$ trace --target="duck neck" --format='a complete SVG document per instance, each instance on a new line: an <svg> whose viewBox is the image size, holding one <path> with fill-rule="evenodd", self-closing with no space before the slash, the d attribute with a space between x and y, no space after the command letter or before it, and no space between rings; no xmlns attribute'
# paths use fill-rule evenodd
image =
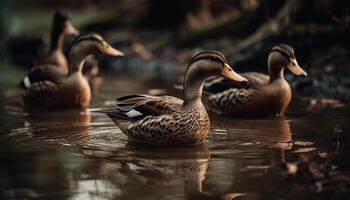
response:
<svg viewBox="0 0 350 200"><path fill-rule="evenodd" d="M284 69L282 66L281 68L275 69L273 69L269 68L269 72L270 82L274 81L275 80L284 79Z"/></svg>
<svg viewBox="0 0 350 200"><path fill-rule="evenodd" d="M195 66L190 66L187 71L184 78L183 89L183 93L184 105L187 105L193 102L201 102L202 91L204 83L204 82L208 77L205 73L201 73L200 67L195 64L193 65Z"/></svg>
<svg viewBox="0 0 350 200"><path fill-rule="evenodd" d="M281 52L273 51L271 52L270 53L268 59L268 67L270 79L270 83L276 80L283 80L284 78L284 68L288 63L288 58L280 53Z"/></svg>
<svg viewBox="0 0 350 200"><path fill-rule="evenodd" d="M64 36L63 32L58 32L57 30L53 30L51 34L50 49L51 52L57 50L61 49L63 48Z"/></svg>
<svg viewBox="0 0 350 200"><path fill-rule="evenodd" d="M70 59L69 67L69 71L68 76L75 73L82 73L82 69L85 61L85 59L87 56L87 55L77 52L73 52L75 51L71 52L69 61Z"/></svg>

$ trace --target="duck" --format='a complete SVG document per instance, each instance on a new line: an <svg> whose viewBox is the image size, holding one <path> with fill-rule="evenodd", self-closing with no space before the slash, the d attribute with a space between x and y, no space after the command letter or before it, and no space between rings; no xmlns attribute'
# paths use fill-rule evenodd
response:
<svg viewBox="0 0 350 200"><path fill-rule="evenodd" d="M80 33L78 29L76 29L67 14L59 10L54 14L50 37L51 39L49 46L44 46L36 59L34 59L34 66L42 65L47 64L51 64L64 69L68 72L68 62L65 54L63 49L65 37L70 36L76 36ZM89 55L85 60L82 73L83 72L84 76L90 80L97 76L99 71L98 62L94 55ZM23 86L23 83L20 84Z"/></svg>
<svg viewBox="0 0 350 200"><path fill-rule="evenodd" d="M23 101L28 108L87 108L89 105L91 97L91 91L87 80L82 73L82 69L86 57L90 55L102 54L116 57L123 56L123 53L109 45L99 34L93 33L86 33L88 34L83 34L75 38L71 44L69 56L69 68L68 73L55 65L45 65L34 67L24 79L24 84Z"/></svg>
<svg viewBox="0 0 350 200"><path fill-rule="evenodd" d="M108 115L112 120L128 138L129 141L149 144L154 145L174 146L183 145L194 145L203 143L208 133L210 126L209 118L201 99L204 81L213 76L221 75L226 78L239 82L243 82L247 80L235 72L234 72L227 62L223 54L218 51L209 50L200 52L193 57L189 63L183 81L183 99L171 96L154 96L142 94L128 95L117 98L117 107L98 111Z"/></svg>
<svg viewBox="0 0 350 200"><path fill-rule="evenodd" d="M55 12L53 19L50 37L50 43L48 47L41 47L44 49L41 53L40 51L38 57L34 61L34 66L46 64L51 64L61 68L68 68L68 62L66 56L64 55L63 48L64 38L67 36L76 36L80 33L74 26L67 15L63 12L59 10Z"/></svg>
<svg viewBox="0 0 350 200"><path fill-rule="evenodd" d="M218 78L209 81L204 85L205 98L204 102L207 109L214 113L239 117L265 117L270 115L283 116L291 101L292 95L291 87L284 77L284 70L286 67L294 74L300 76L307 76L307 74L299 65L296 59L294 50L290 45L284 44L276 44L271 50L268 57L268 70L269 74L254 72L250 72L242 73L241 75L248 80L247 84L242 84L235 82L231 82Z"/></svg>

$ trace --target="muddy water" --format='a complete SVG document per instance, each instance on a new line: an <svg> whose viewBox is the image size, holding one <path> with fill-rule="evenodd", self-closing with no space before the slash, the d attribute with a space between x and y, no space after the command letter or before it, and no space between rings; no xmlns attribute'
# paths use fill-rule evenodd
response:
<svg viewBox="0 0 350 200"><path fill-rule="evenodd" d="M129 143L127 139L107 116L93 112L97 108L113 106L113 99L120 95L148 91L167 86L162 83L149 83L139 79L122 78L106 76L102 79L95 80L96 89L91 108L84 110L27 112L22 109L17 90L13 87L14 81L3 81L1 90L0 131L0 199L188 199L329 199L334 198L347 199L350 189L349 133L350 121L347 115L347 108L297 112L293 109L286 118L249 119L234 119L211 115L212 126L209 136L205 144L192 147L170 148L153 147ZM175 94L173 90L152 90L151 92Z"/></svg>

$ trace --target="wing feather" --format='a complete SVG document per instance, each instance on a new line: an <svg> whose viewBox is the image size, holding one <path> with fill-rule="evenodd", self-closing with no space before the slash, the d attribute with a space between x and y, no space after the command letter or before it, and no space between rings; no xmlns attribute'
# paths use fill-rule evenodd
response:
<svg viewBox="0 0 350 200"><path fill-rule="evenodd" d="M41 81L39 82L33 83L29 89L25 90L23 97L24 102L28 105L35 107L41 107L50 104L54 98L54 97L57 93L57 86L55 83L48 81Z"/></svg>
<svg viewBox="0 0 350 200"><path fill-rule="evenodd" d="M209 96L207 101L210 106L214 107L218 107L222 109L225 109L234 110L234 109L247 104L252 100L256 93L255 94L255 89L240 89L232 88Z"/></svg>
<svg viewBox="0 0 350 200"><path fill-rule="evenodd" d="M269 80L269 76L265 74L261 73L253 72L248 72L240 74L249 81L247 82L249 83L241 83L232 81L222 77L218 78L212 79L206 82L204 86L204 90L206 94L214 94L222 92L226 90L234 88L239 89L249 89L258 88L266 84L268 84Z"/></svg>
<svg viewBox="0 0 350 200"><path fill-rule="evenodd" d="M49 81L56 84L60 83L63 78L67 75L67 69L56 67L58 66L50 65L44 65L36 67L35 67L31 69L27 75L28 76L25 76L21 82L21 85L25 88L29 88L34 84L38 82L47 81Z"/></svg>
<svg viewBox="0 0 350 200"><path fill-rule="evenodd" d="M175 113L180 110L182 104L182 100L178 98L169 96L154 96L139 94L135 95L130 95L117 98L117 104L116 108L112 109L97 111L102 112L110 116L125 119L132 121L140 120L149 116L158 116L164 114Z"/></svg>

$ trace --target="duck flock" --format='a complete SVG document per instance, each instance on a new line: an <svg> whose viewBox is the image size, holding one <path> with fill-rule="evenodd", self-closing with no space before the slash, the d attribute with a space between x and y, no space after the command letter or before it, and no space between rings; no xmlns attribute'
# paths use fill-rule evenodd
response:
<svg viewBox="0 0 350 200"><path fill-rule="evenodd" d="M271 115L280 116L284 114L292 98L292 92L290 86L284 77L284 69L286 68L296 75L308 76L306 72L299 66L293 48L286 44L277 44L272 47L267 59L268 74L254 72L238 73L231 67L222 53L215 50L206 50L198 52L189 62L183 80L183 99L171 96L155 96L139 94L118 97L116 107L112 109L104 109L96 112L106 113L131 141L156 145L166 145L170 146L193 145L203 143L209 132L210 124L208 112L212 112L229 117L266 117ZM90 57L100 54L115 57L121 57L125 54L109 45L100 34L92 33L80 34L63 12L55 12L53 23L50 47L35 60L34 65L21 81L23 101L27 109L57 109L88 108L92 97L88 78L96 72L95 60ZM68 59L64 54L62 49L64 37L72 34L76 35L70 46Z"/></svg>

